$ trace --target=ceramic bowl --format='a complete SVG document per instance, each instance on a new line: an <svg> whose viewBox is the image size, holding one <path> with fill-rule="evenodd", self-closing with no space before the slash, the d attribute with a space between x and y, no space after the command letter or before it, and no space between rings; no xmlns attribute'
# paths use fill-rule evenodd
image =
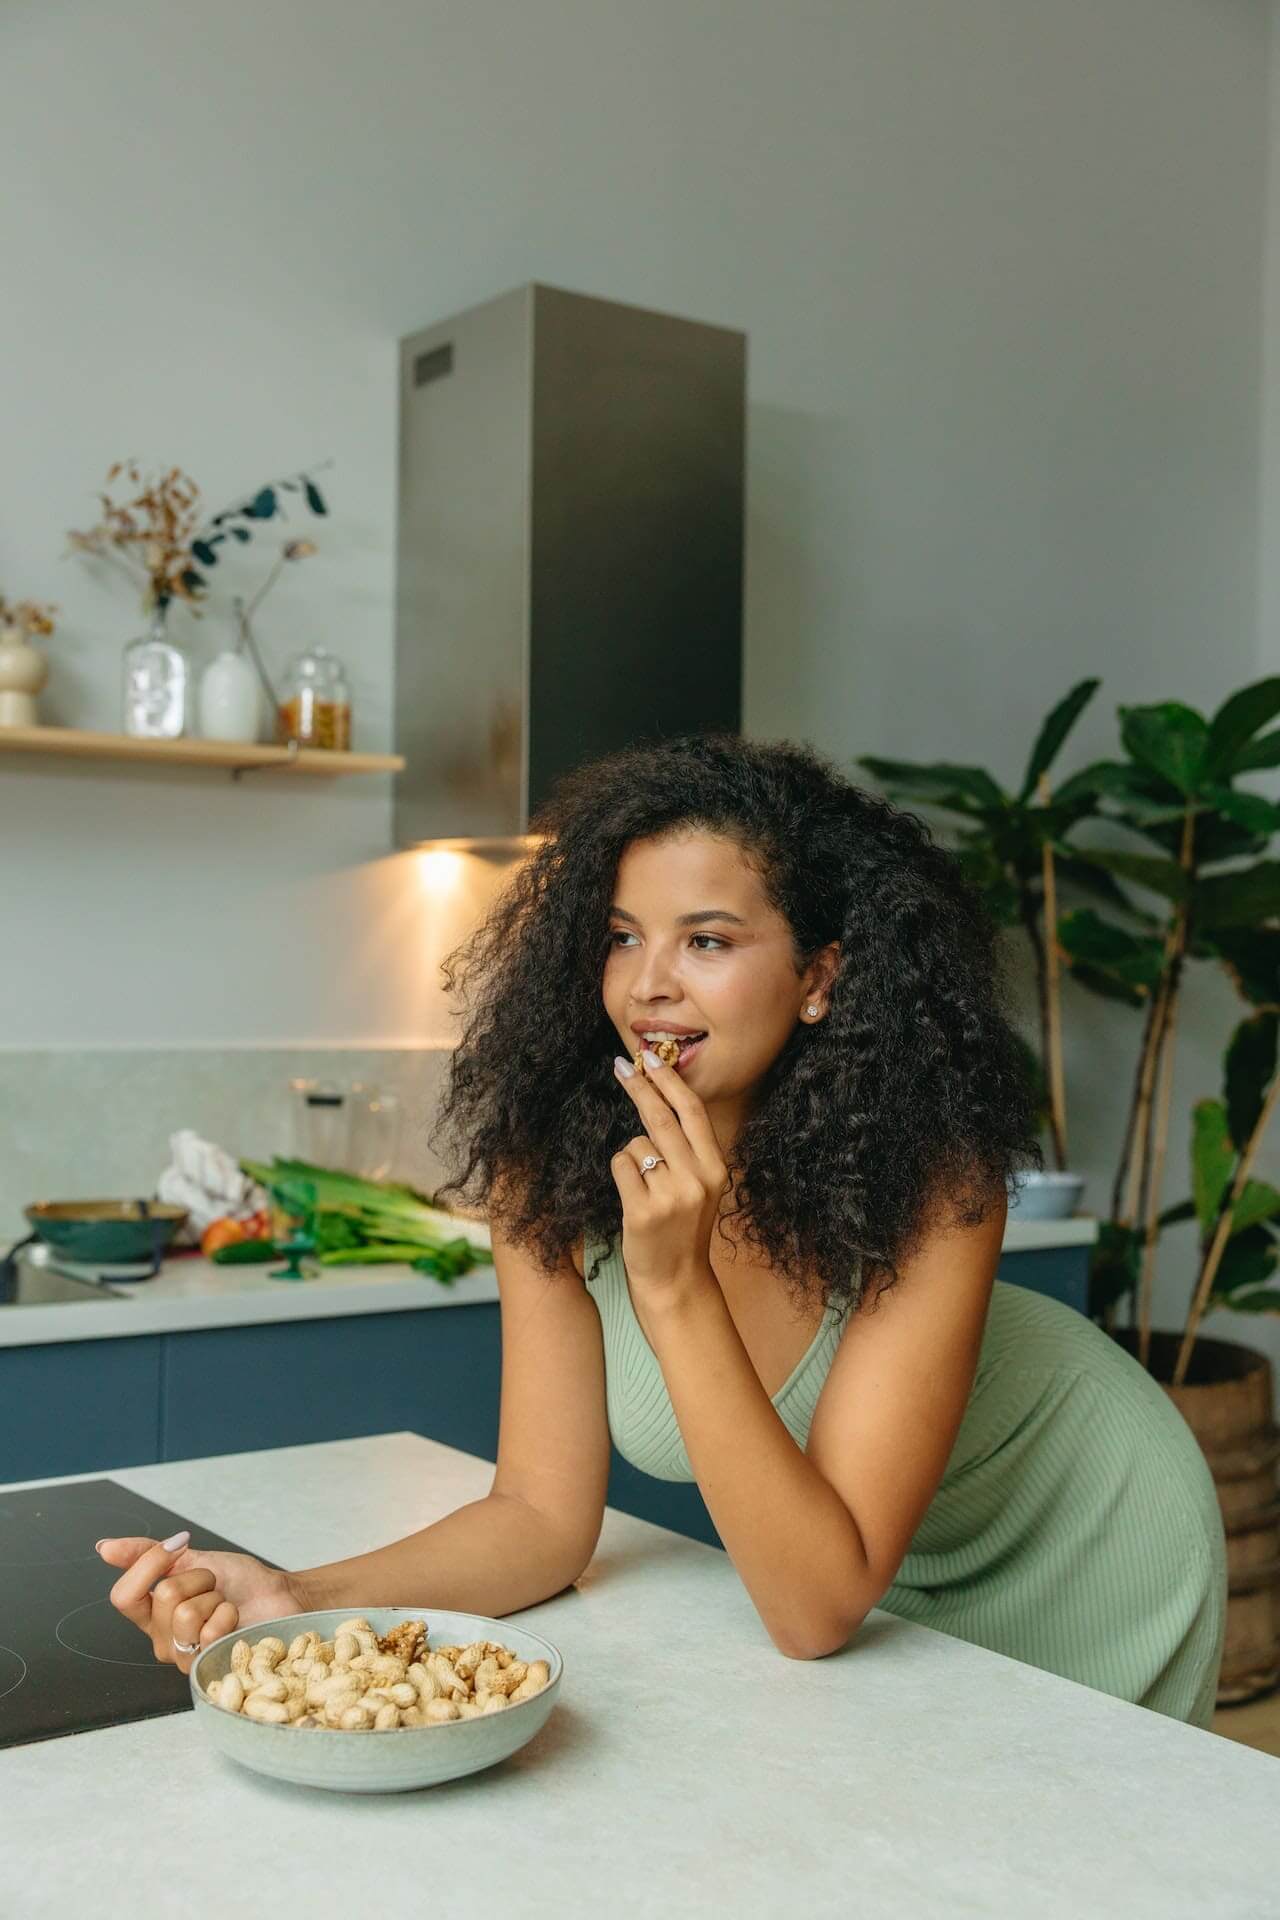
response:
<svg viewBox="0 0 1280 1920"><path fill-rule="evenodd" d="M420 1619L427 1622L430 1647L487 1640L509 1647L523 1660L545 1659L550 1669L549 1685L531 1699L498 1713L421 1728L401 1728L381 1733L261 1724L217 1707L205 1697L204 1688L229 1672L234 1643L276 1635L288 1644L297 1634L312 1628L322 1639L332 1639L338 1625L362 1611L352 1608L301 1614L259 1623L227 1635L207 1647L195 1661L189 1675L197 1722L207 1737L228 1757L258 1772L298 1784L343 1792L392 1792L423 1788L492 1766L523 1747L545 1723L559 1693L563 1668L561 1653L545 1639L509 1621L425 1608L364 1608L363 1614L379 1637L404 1621Z"/></svg>
<svg viewBox="0 0 1280 1920"><path fill-rule="evenodd" d="M1084 1188L1084 1175L1068 1172L1040 1172L1032 1170L1018 1173L1008 1182L1010 1213L1016 1211L1018 1219L1058 1219L1073 1216L1078 1205Z"/></svg>

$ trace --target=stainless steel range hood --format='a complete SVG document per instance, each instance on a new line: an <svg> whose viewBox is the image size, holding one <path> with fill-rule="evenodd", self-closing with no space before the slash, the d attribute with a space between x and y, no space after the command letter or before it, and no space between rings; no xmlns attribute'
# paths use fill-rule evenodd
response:
<svg viewBox="0 0 1280 1920"><path fill-rule="evenodd" d="M502 851L526 833L531 815L562 771L636 741L698 729L741 729L745 338L743 333L531 283L401 342L396 632L396 745L408 764L397 780L394 838L400 847L440 841Z"/></svg>

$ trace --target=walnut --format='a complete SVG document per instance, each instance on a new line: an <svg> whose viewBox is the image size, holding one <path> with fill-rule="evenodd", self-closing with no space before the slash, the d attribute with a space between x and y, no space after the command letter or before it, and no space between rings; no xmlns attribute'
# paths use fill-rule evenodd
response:
<svg viewBox="0 0 1280 1920"><path fill-rule="evenodd" d="M427 1642L427 1627L424 1621L414 1620L401 1623L387 1634L378 1638L378 1647L381 1654L391 1654L403 1661L406 1668L420 1659Z"/></svg>

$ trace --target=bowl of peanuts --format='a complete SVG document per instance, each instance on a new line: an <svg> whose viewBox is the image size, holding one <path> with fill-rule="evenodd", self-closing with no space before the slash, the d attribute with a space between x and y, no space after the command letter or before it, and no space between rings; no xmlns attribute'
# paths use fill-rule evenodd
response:
<svg viewBox="0 0 1280 1920"><path fill-rule="evenodd" d="M458 1612L381 1608L354 1617L331 1610L263 1622L215 1641L194 1661L189 1678L198 1723L224 1754L246 1766L279 1779L335 1791L380 1792L418 1789L489 1767L517 1752L542 1727L559 1693L563 1664L559 1651L542 1637L512 1623Z"/></svg>

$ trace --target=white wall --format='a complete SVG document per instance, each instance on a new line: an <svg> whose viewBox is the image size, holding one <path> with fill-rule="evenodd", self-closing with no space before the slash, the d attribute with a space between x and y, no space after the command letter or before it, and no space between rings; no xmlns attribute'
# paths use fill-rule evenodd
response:
<svg viewBox="0 0 1280 1920"><path fill-rule="evenodd" d="M123 454L188 466L214 500L331 455L323 552L283 581L260 624L273 660L320 638L351 665L361 746L389 744L395 340L402 333L532 277L746 328L750 337L747 729L805 737L847 761L860 752L983 760L1013 781L1043 712L1082 673L1106 678L1072 755L1109 751L1118 703L1176 697L1211 706L1258 670L1258 609L1273 665L1280 562L1257 538L1269 8L1255 0L846 0L381 0L355 10L334 0L226 0L218 9L26 3L4 13L6 175L28 183L3 201L1 583L63 603L47 719L112 726L120 645L139 625L126 595L59 554L63 528L84 523L106 465ZM0 769L0 890L9 905L0 1046L368 1044L447 1038L434 962L484 902L489 871L446 898L425 891L413 856L389 857L389 800L378 781L297 787L25 765ZM1074 1142L1101 1211L1136 1031L1124 1015L1075 996L1067 1039ZM1175 1111L1213 1088L1228 997L1209 985L1188 1032ZM1269 502L1280 474L1280 399L1268 373ZM263 542L218 587L257 579Z"/></svg>
<svg viewBox="0 0 1280 1920"><path fill-rule="evenodd" d="M214 501L328 455L334 516L319 557L284 578L261 621L273 659L320 638L351 663L360 745L389 744L395 340L404 331L532 277L745 327L751 339L748 727L804 735L838 754L956 752L1013 767L1040 712L1076 673L1104 667L1108 703L1170 691L1203 697L1252 665L1259 274L1265 96L1263 7L1220 0L919 0L771 6L754 0L387 0L355 10L334 0L229 0L217 9L68 0L7 9L2 30L9 191L3 205L1 583L63 603L46 719L112 726L121 644L140 624L126 591L59 557L65 527L84 524L106 465L125 454L187 466ZM6 947L0 1045L407 1040L435 1021L409 860L364 865L389 847L387 794L379 781L307 789L24 765L0 772L0 889L24 928ZM257 580L265 539L218 587ZM202 650L227 627L215 610L196 634Z"/></svg>

